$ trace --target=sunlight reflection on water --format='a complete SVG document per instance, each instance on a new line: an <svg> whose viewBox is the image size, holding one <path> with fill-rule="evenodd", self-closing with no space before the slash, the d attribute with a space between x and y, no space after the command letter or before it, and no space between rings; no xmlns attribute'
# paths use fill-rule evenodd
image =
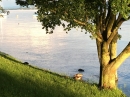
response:
<svg viewBox="0 0 130 97"><path fill-rule="evenodd" d="M25 61L26 61L33 65L38 67L47 69L56 72L67 75L72 76L76 73L78 73L78 69L81 68L85 70L86 71L82 74L84 75L84 80L90 80L96 82L98 82L99 70L99 64L97 56L95 41L90 39L88 34L84 34L84 32L80 32L80 30L74 30L74 29L67 34L63 31L61 27L57 27L54 32L53 34L46 34L45 30L42 29L41 23L37 22L37 19L33 17L33 13L37 10L10 10L10 15L6 18L8 19L1 19L1 23L0 42L0 51L2 51L10 54L15 57L16 57L24 62ZM124 92L128 95L130 95L130 91L129 93L130 87L129 83L130 77L130 72L128 68L129 68L130 58L128 58L119 69L118 71L119 75L119 87L123 89ZM130 37L127 33L130 29L129 30L130 25L130 21L125 23L119 33L123 34L118 46L118 54L123 49L128 42L130 38Z"/></svg>

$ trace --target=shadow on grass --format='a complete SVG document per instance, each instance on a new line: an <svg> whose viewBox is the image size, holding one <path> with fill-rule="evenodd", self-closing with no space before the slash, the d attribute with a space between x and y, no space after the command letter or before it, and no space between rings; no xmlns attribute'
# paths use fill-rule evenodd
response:
<svg viewBox="0 0 130 97"><path fill-rule="evenodd" d="M36 82L28 78L23 78L17 79L13 76L9 74L5 71L1 69L0 70L0 97L82 97L82 96L73 92L72 90L68 90L68 88L65 88L67 87L60 85L62 84L58 84L56 85L49 82L50 83L46 82L42 83Z"/></svg>

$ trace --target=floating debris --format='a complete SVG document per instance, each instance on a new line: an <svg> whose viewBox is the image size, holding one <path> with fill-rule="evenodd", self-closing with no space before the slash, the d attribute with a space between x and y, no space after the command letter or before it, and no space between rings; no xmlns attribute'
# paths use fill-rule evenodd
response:
<svg viewBox="0 0 130 97"><path fill-rule="evenodd" d="M84 70L82 69L78 69L79 72L84 72Z"/></svg>

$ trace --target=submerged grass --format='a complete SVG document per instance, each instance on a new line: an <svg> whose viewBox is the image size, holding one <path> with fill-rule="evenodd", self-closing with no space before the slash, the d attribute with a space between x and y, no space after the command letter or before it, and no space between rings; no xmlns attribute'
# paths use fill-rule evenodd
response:
<svg viewBox="0 0 130 97"><path fill-rule="evenodd" d="M0 97L125 97L125 95L119 90L99 90L96 84L90 84L86 82L76 81L71 78L64 76L48 71L44 70L34 67L27 65L22 64L22 62L18 61L12 57L7 54L0 52Z"/></svg>

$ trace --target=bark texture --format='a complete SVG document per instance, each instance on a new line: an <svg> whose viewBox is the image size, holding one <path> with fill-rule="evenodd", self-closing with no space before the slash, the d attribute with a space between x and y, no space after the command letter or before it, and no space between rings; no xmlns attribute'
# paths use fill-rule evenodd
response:
<svg viewBox="0 0 130 97"><path fill-rule="evenodd" d="M100 74L100 78L99 82L100 80L99 85L103 88L111 88L116 89L117 86L115 85L117 85L116 82L118 78L117 77L117 71L120 66L125 60L127 58L130 56L130 43L128 43L128 44L125 48L116 58L115 54L116 56L115 48L116 50L116 45L115 43L111 44L110 49L111 47L112 52L110 53L109 54L108 44L107 46L105 42L101 47L102 47L101 59Z"/></svg>

